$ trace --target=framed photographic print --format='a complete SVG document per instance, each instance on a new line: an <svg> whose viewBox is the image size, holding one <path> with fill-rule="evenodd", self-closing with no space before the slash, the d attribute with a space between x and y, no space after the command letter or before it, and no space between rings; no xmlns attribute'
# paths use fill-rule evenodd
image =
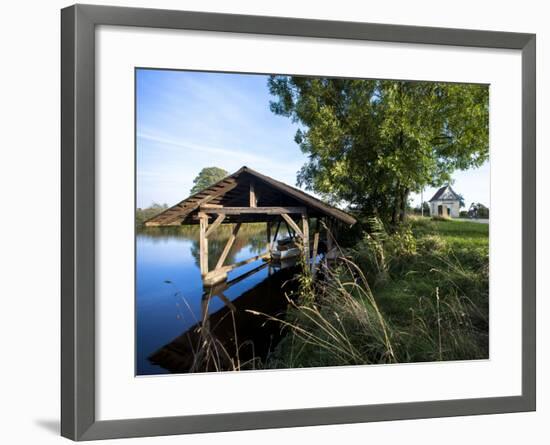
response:
<svg viewBox="0 0 550 445"><path fill-rule="evenodd" d="M62 436L82 440L528 411L535 410L535 35L527 34L98 6L77 5L62 10Z"/></svg>

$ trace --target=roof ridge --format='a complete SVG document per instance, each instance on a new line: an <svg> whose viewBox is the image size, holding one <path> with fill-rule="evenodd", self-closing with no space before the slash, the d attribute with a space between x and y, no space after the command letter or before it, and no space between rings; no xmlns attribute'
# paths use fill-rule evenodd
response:
<svg viewBox="0 0 550 445"><path fill-rule="evenodd" d="M217 187L230 178L236 179L243 173L247 173L255 177L273 187L278 188L281 192L286 194L321 212L341 220L349 224L353 224L357 221L352 215L317 198L296 187L290 185L259 172L244 165L236 171L213 184L195 193L146 221L145 223L151 222L153 223L160 217L166 214L177 213L183 217L197 209L193 205L183 208L183 204L201 194L206 193L211 189ZM170 222L175 216L167 216Z"/></svg>
<svg viewBox="0 0 550 445"><path fill-rule="evenodd" d="M443 195L446 189L450 189L448 190L454 195L455 199L455 200L459 200L459 194L455 192L450 183L447 183L447 184L439 188L428 202L439 200L442 195Z"/></svg>

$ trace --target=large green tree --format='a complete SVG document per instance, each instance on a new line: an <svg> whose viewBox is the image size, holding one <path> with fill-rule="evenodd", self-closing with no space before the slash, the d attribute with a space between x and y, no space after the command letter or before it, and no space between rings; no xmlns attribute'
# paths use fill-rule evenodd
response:
<svg viewBox="0 0 550 445"><path fill-rule="evenodd" d="M488 157L488 87L483 85L401 81L320 78L292 76L271 76L268 82L270 92L276 99L270 103L272 112L290 118L300 126L294 139L309 158L298 174L298 184L323 195L331 202L344 202L368 214L375 214L394 224L404 219L409 193L419 191L426 186L438 186L449 181L453 171L482 165Z"/></svg>
<svg viewBox="0 0 550 445"><path fill-rule="evenodd" d="M194 185L190 191L191 194L194 194L204 189L226 177L229 173L225 170L221 168L215 167L204 167L194 179L193 182Z"/></svg>

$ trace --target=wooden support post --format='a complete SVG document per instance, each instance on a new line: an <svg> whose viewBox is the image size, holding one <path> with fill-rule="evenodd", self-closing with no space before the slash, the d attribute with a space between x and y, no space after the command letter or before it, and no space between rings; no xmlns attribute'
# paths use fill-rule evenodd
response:
<svg viewBox="0 0 550 445"><path fill-rule="evenodd" d="M237 223L234 228L226 244L222 253L219 258L217 263L214 269L218 269L222 267L224 263L237 236L239 230L241 226L241 223Z"/></svg>
<svg viewBox="0 0 550 445"><path fill-rule="evenodd" d="M326 233L327 241L327 253L331 252L333 248L333 242L332 225L330 220L325 220L326 224L326 229L327 235Z"/></svg>
<svg viewBox="0 0 550 445"><path fill-rule="evenodd" d="M249 206L254 208L257 206L257 202L254 184L254 182L250 182L250 195Z"/></svg>
<svg viewBox="0 0 550 445"><path fill-rule="evenodd" d="M316 231L314 235L313 249L312 258L312 264L311 268L312 272L312 277L313 281L315 279L316 269L317 265L316 260L318 250L319 238L319 231Z"/></svg>
<svg viewBox="0 0 550 445"><path fill-rule="evenodd" d="M200 267L201 275L204 276L208 273L208 239L206 234L208 227L208 216L205 214L199 214L200 222L199 248Z"/></svg>
<svg viewBox="0 0 550 445"><path fill-rule="evenodd" d="M310 257L309 234L309 227L308 218L306 214L302 214L302 229L303 233L302 235L304 252L306 264L307 267L309 264Z"/></svg>
<svg viewBox="0 0 550 445"><path fill-rule="evenodd" d="M272 222L268 221L266 223L266 248L268 253L271 253L271 223Z"/></svg>
<svg viewBox="0 0 550 445"><path fill-rule="evenodd" d="M314 240L313 245L313 249L312 258L315 259L317 255L318 251L319 237L319 232L315 232L313 240Z"/></svg>

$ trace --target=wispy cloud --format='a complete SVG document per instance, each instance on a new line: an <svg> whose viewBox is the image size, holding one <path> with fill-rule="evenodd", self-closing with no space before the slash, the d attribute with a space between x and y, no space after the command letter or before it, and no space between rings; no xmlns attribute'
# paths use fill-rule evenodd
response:
<svg viewBox="0 0 550 445"><path fill-rule="evenodd" d="M193 184L193 179L203 167L216 166L232 172L245 165L291 185L296 185L296 174L307 159L293 140L297 125L287 118L274 115L269 108L269 102L272 98L267 90L267 76L156 70L140 70L137 77L137 145L138 205L145 206L154 201L174 203L186 197ZM488 167L477 171L457 172L455 188L459 193L463 193L466 201L488 201L489 174ZM429 199L433 190L426 189L424 198ZM420 201L420 197L412 196L415 202Z"/></svg>
<svg viewBox="0 0 550 445"><path fill-rule="evenodd" d="M236 157L249 160L249 161L264 164L269 163L273 165L273 159L264 156L260 156L249 151L242 151L238 149L230 148L223 148L183 141L179 141L172 139L144 133L140 133L136 136L141 139L171 147L201 153L207 153L212 155L228 157ZM287 168L286 164L274 162L278 167Z"/></svg>
<svg viewBox="0 0 550 445"><path fill-rule="evenodd" d="M149 200L176 201L181 200L191 187L193 179L203 167L217 166L231 172L246 165L280 180L295 185L296 173L306 160L293 139L297 126L288 119L276 116L269 109L269 95L266 76L171 71L142 70L137 73L137 147L138 199L141 205L147 205Z"/></svg>

